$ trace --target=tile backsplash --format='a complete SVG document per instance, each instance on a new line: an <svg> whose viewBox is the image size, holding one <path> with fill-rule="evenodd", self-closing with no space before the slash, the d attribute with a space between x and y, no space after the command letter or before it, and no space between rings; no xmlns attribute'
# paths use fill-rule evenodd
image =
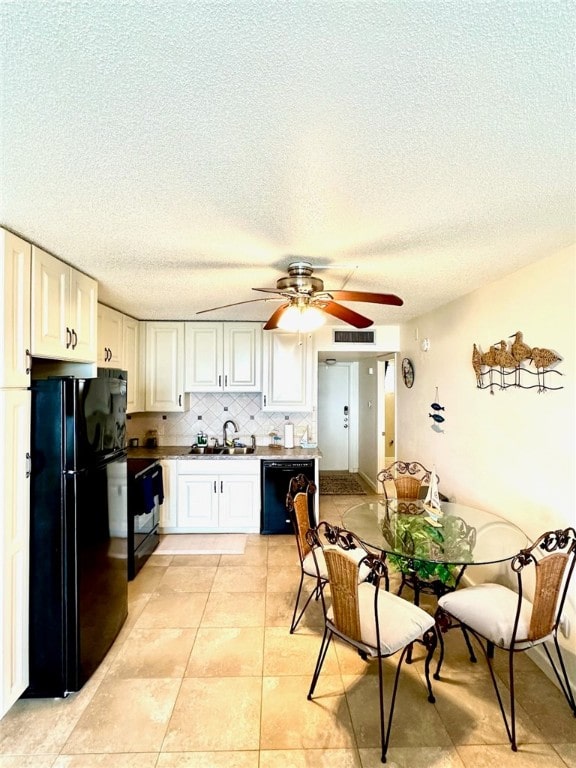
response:
<svg viewBox="0 0 576 768"><path fill-rule="evenodd" d="M261 408L261 393L190 393L190 409L183 413L137 413L129 415L127 425L127 438L139 437L140 445L144 444L146 432L152 429L157 430L159 445L190 445L196 442L196 434L201 431L221 442L223 423L228 419L234 420L240 429L234 437L249 444L251 435L255 436L257 445L267 446L272 440L270 433L275 431L283 438L283 425L287 419L294 424L294 436L297 445L306 429L310 443L316 439L315 413L297 413L263 412Z"/></svg>

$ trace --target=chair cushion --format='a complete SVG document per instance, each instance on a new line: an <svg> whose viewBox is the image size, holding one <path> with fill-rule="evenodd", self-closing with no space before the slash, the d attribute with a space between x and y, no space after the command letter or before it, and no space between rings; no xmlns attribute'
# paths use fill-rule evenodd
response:
<svg viewBox="0 0 576 768"><path fill-rule="evenodd" d="M509 650L518 602L518 593L500 584L486 583L450 592L438 599L438 605L454 617L500 648ZM516 638L521 641L514 644L517 649L525 649L542 642L548 638L541 638L535 641L527 641L533 605L523 597Z"/></svg>
<svg viewBox="0 0 576 768"><path fill-rule="evenodd" d="M418 638L434 626L434 618L417 606L381 588L378 595L378 615L380 635L380 650L382 655L387 656L393 654ZM376 632L376 626L374 608L375 586L367 582L363 582L358 585L358 599L362 640L370 654L374 656L378 646ZM328 620L333 621L333 615L330 608L327 613Z"/></svg>
<svg viewBox="0 0 576 768"><path fill-rule="evenodd" d="M302 567L305 573L310 576L317 577L316 566L313 553L309 552L303 560ZM328 579L328 571L327 566L322 548L316 548L316 556L321 578ZM346 550L345 554L358 563L365 557L366 552L360 548ZM371 570L364 564L359 567L359 582L365 581ZM325 549L337 549L344 551L338 547L325 547Z"/></svg>

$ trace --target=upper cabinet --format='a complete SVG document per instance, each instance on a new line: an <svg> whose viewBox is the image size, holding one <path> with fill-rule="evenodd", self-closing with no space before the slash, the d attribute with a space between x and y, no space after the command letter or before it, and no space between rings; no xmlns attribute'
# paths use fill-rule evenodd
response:
<svg viewBox="0 0 576 768"><path fill-rule="evenodd" d="M31 361L30 356L30 291L31 269L31 245L9 232L0 229L0 273L2 277L2 284L0 288L0 347L2 351L2 360L0 364L0 388L25 388L29 386Z"/></svg>
<svg viewBox="0 0 576 768"><path fill-rule="evenodd" d="M127 414L144 410L144 398L141 389L140 362L139 322L135 319L102 304L98 304L98 363L99 367L121 369L127 371Z"/></svg>
<svg viewBox="0 0 576 768"><path fill-rule="evenodd" d="M98 349L97 362L100 367L115 368L123 368L123 345L124 341L123 334L123 314L102 304L98 304Z"/></svg>
<svg viewBox="0 0 576 768"><path fill-rule="evenodd" d="M145 411L169 412L186 410L186 399L184 395L184 322L145 322L145 337Z"/></svg>
<svg viewBox="0 0 576 768"><path fill-rule="evenodd" d="M261 392L262 342L262 327L260 323L223 323L187 322L185 326L185 392L215 392L219 391L238 392Z"/></svg>
<svg viewBox="0 0 576 768"><path fill-rule="evenodd" d="M95 362L97 357L97 281L81 273L33 245L32 253L32 354L40 357L87 362Z"/></svg>
<svg viewBox="0 0 576 768"><path fill-rule="evenodd" d="M313 407L313 346L311 337L297 333L275 330L266 332L264 339L264 350L263 359L264 381L262 404L262 411L301 412L310 412Z"/></svg>

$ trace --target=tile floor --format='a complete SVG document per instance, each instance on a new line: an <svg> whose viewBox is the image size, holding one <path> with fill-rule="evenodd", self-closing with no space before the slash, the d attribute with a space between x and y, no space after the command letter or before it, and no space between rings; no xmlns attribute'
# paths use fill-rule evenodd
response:
<svg viewBox="0 0 576 768"><path fill-rule="evenodd" d="M99 670L81 691L63 700L20 700L0 722L0 768L329 768L374 768L380 764L376 670L343 645L334 645L329 652L313 702L305 698L320 642L321 614L314 604L294 636L288 630L299 571L293 537L263 537L249 536L244 555L154 556L129 587L129 619ZM416 653L413 665L404 667L388 758L390 768L540 768L576 768L576 723L559 691L525 655L518 657L518 701L519 753L510 750L484 664L470 665L460 637L451 634L442 681L435 683L436 704L428 704L423 679L422 652ZM322 496L321 517L338 523L344 510L361 498Z"/></svg>

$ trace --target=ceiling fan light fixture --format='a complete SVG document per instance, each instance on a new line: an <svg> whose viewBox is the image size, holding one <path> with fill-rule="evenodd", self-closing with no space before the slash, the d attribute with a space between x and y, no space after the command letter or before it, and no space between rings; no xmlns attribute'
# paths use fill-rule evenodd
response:
<svg viewBox="0 0 576 768"><path fill-rule="evenodd" d="M286 308L278 322L277 327L288 332L302 332L306 333L316 330L325 323L325 315L318 308L311 306L299 306L294 304Z"/></svg>

